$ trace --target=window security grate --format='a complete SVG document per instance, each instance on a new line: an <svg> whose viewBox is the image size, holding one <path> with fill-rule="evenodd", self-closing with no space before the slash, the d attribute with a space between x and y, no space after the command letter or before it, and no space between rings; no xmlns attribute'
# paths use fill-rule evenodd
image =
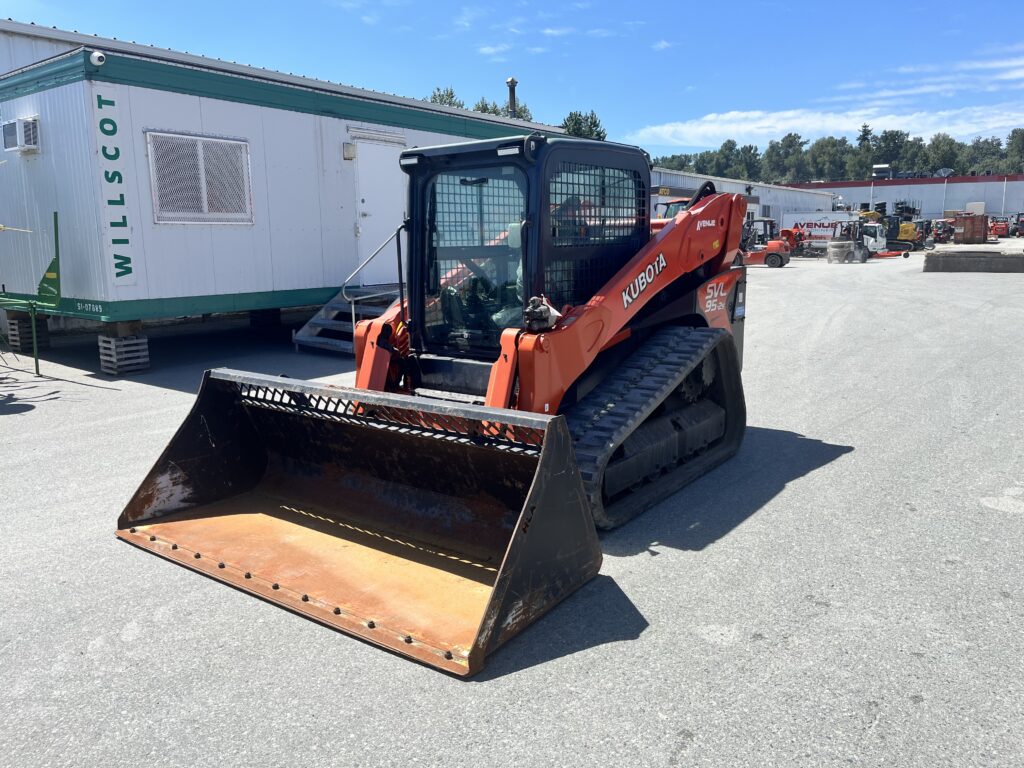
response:
<svg viewBox="0 0 1024 768"><path fill-rule="evenodd" d="M618 270L646 240L648 192L637 171L562 161L550 181L549 190L551 248L544 263L544 293L555 307L574 306L589 300Z"/></svg>
<svg viewBox="0 0 1024 768"><path fill-rule="evenodd" d="M628 242L642 224L646 212L647 196L637 172L564 161L550 180L550 196L553 246L585 246Z"/></svg>
<svg viewBox="0 0 1024 768"><path fill-rule="evenodd" d="M39 124L38 119L25 119L22 123L23 141L23 146L31 148L38 148L39 144Z"/></svg>
<svg viewBox="0 0 1024 768"><path fill-rule="evenodd" d="M155 216L156 221L162 223L253 223L250 189L248 142L183 135L150 132L147 136L149 149Z"/></svg>

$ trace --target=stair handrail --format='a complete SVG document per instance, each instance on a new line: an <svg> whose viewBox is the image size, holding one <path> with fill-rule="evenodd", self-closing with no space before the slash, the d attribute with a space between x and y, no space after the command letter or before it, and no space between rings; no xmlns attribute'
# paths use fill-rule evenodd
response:
<svg viewBox="0 0 1024 768"><path fill-rule="evenodd" d="M403 222L378 248L359 264L353 272L343 282L341 293L342 297L349 303L351 314L353 346L355 342L356 310L356 304L359 300L379 297L390 294L392 291L387 291L359 296L349 296L347 292L351 282L391 241L395 239L407 224ZM399 240L398 250L399 293L402 294L402 282L401 245ZM401 297L404 302L404 297Z"/></svg>

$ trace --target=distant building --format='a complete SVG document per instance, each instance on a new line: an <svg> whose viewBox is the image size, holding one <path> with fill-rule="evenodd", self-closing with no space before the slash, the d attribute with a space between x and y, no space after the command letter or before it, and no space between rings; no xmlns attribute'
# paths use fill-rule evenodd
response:
<svg viewBox="0 0 1024 768"><path fill-rule="evenodd" d="M652 170L652 209L657 216L659 204L683 197L690 197L706 180L714 183L717 191L744 195L748 205L747 218L772 218L780 222L783 213L796 212L829 211L833 210L833 194L824 191L795 189L791 187L717 177L656 167Z"/></svg>
<svg viewBox="0 0 1024 768"><path fill-rule="evenodd" d="M1005 175L961 176L846 182L815 182L791 185L796 189L829 193L842 198L841 203L857 210L863 205L873 208L877 203L886 202L888 211L893 211L896 202L907 202L920 209L923 218L941 218L946 211L965 211L969 203L984 203L984 213L991 215L1007 215L1024 211L1024 174Z"/></svg>

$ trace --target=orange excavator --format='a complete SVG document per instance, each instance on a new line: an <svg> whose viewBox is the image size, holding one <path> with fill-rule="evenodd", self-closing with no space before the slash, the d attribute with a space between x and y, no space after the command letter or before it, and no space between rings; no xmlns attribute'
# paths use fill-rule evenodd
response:
<svg viewBox="0 0 1024 768"><path fill-rule="evenodd" d="M731 457L741 444L746 418L740 372L746 272L737 262L746 206L741 195L719 194L709 182L657 233L650 232L650 159L638 147L536 134L405 151L399 161L409 177L407 275L397 236L401 297L384 315L356 326L357 376L353 389L223 369L207 371L193 409L119 518L117 535L129 543L392 651L460 676L478 672L487 656L597 574L603 557L596 531L623 523Z"/></svg>

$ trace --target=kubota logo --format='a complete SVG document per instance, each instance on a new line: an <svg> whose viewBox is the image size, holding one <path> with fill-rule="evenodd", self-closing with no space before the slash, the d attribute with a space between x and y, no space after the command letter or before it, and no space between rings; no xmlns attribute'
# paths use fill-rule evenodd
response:
<svg viewBox="0 0 1024 768"><path fill-rule="evenodd" d="M704 220L698 220L696 227L696 231L700 232L699 231L705 228L712 227L716 226L716 221L713 219L706 219Z"/></svg>
<svg viewBox="0 0 1024 768"><path fill-rule="evenodd" d="M624 309L629 307L630 304L637 299L640 295L666 267L666 260L662 252L641 272L638 275L627 288L622 291L622 297Z"/></svg>

